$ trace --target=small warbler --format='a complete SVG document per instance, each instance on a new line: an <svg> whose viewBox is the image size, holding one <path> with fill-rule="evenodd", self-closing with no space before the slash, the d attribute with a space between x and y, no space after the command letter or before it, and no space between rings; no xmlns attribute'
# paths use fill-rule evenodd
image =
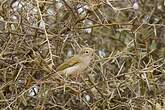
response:
<svg viewBox="0 0 165 110"><path fill-rule="evenodd" d="M58 66L56 70L57 70L57 72L61 74L66 76L75 75L82 73L90 64L94 56L94 50L91 48L89 48L85 47L87 48L82 48L78 54L76 55L75 55L69 59L65 61L65 62Z"/></svg>

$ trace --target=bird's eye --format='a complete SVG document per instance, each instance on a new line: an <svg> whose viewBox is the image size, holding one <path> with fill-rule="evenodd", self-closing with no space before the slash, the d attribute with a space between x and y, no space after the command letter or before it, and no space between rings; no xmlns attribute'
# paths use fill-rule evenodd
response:
<svg viewBox="0 0 165 110"><path fill-rule="evenodd" d="M89 53L87 50L85 53Z"/></svg>

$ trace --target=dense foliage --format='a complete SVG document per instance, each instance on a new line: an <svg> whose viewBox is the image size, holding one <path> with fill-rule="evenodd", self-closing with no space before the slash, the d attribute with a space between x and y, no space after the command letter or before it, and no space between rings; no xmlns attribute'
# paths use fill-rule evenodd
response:
<svg viewBox="0 0 165 110"><path fill-rule="evenodd" d="M165 52L165 0L1 0L0 3L0 108L4 110L29 110L33 109L58 110L68 109L77 110L140 110L163 110L165 107ZM62 63L66 59L77 53L81 47L90 47L96 50L96 56L94 61L91 65L80 77L78 81L74 81L74 78L60 79L56 72L56 67Z"/></svg>

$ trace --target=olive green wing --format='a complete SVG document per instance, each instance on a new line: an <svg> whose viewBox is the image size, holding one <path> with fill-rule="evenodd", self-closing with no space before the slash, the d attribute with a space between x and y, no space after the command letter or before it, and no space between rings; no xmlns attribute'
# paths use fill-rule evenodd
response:
<svg viewBox="0 0 165 110"><path fill-rule="evenodd" d="M71 58L60 65L56 68L56 71L61 71L65 69L73 66L79 63L80 63L80 61L78 57L76 56L75 56Z"/></svg>

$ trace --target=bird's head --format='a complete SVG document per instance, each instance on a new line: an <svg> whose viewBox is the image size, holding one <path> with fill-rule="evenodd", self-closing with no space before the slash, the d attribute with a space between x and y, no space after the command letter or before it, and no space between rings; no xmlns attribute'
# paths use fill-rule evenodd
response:
<svg viewBox="0 0 165 110"><path fill-rule="evenodd" d="M87 56L92 58L94 55L94 50L91 48L85 47L87 48L82 48L80 52L79 53L81 56L86 57Z"/></svg>

